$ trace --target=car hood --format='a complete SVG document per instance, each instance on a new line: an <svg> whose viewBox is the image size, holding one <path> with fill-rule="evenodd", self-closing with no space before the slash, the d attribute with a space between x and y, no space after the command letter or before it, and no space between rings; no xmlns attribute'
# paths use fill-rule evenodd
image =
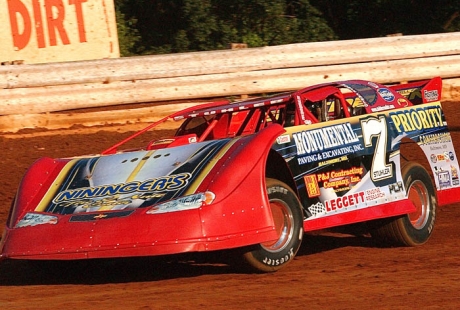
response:
<svg viewBox="0 0 460 310"><path fill-rule="evenodd" d="M94 212L129 209L147 207L165 201L193 193L197 186L202 180L203 176L202 172L221 150L230 140L226 139L200 143L195 143L183 146L149 151L137 151L104 156L73 158L63 167L34 211L61 214L72 214L84 212Z"/></svg>

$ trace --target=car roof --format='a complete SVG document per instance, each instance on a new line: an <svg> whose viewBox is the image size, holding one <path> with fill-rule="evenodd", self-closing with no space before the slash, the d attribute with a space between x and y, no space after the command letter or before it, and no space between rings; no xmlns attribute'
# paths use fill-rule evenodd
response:
<svg viewBox="0 0 460 310"><path fill-rule="evenodd" d="M229 103L230 102L217 102L205 104L189 108L176 113L172 116L174 120L178 120L188 118L232 112L242 111L266 106L283 104L288 102L291 100L293 92L289 92L266 97L259 97L257 98Z"/></svg>
<svg viewBox="0 0 460 310"><path fill-rule="evenodd" d="M344 95L346 98L353 97L358 97L369 112L373 109L379 110L394 108L389 106L390 102L401 100L407 105L407 100L397 92L392 90L388 87L378 83L362 80L344 80L346 81L331 82L313 85L296 91L287 92L267 97L261 97L231 103L227 101L213 102L193 107L177 112L170 116L174 120L226 113L246 110L268 106L285 104L295 97L299 96L304 100L317 101L344 88L348 89L349 93Z"/></svg>

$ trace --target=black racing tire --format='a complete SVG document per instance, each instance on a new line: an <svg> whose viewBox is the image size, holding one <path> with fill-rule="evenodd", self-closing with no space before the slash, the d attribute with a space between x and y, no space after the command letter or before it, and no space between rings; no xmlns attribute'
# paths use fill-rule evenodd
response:
<svg viewBox="0 0 460 310"><path fill-rule="evenodd" d="M382 220L378 226L370 232L372 237L386 245L409 246L416 246L421 245L428 241L433 231L435 223L437 207L437 200L435 190L430 176L424 167L419 164L412 162L408 162L402 169L402 175L408 198L413 202L416 207L416 211L399 217Z"/></svg>
<svg viewBox="0 0 460 310"><path fill-rule="evenodd" d="M274 221L276 230L279 236L278 240L259 244L253 247L247 252L242 255L245 260L253 270L261 272L273 272L282 268L293 260L301 244L303 236L303 214L301 205L295 193L287 184L275 179L267 178L266 185L270 206Z"/></svg>

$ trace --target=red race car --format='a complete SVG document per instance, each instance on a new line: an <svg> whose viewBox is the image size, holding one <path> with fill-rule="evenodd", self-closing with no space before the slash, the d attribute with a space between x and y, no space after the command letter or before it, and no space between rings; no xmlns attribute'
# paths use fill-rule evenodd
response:
<svg viewBox="0 0 460 310"><path fill-rule="evenodd" d="M67 260L110 257L151 256L190 252L240 249L242 259L258 271L276 271L291 261L300 247L304 232L361 223L376 240L398 245L413 246L425 243L431 235L435 222L437 206L455 202L460 196L459 166L440 102L442 80L438 77L431 80L391 86L360 80L342 81L311 86L297 91L233 103L221 102L201 105L175 113L153 124L97 155L58 159L42 158L32 165L23 178L12 206L0 246L2 258L41 260ZM124 150L126 143L148 134L149 130L173 121L177 123L177 130L168 138L139 145L136 149ZM416 149L426 156L425 166L407 159Z"/></svg>

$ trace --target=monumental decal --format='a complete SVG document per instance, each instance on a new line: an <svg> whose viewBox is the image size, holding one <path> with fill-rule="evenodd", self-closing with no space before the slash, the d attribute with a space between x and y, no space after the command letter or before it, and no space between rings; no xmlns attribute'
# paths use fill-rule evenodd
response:
<svg viewBox="0 0 460 310"><path fill-rule="evenodd" d="M27 64L85 60L119 57L119 49L114 4L113 0L7 0L0 3L0 35L2 43L0 47L0 62L7 62L22 61Z"/></svg>

